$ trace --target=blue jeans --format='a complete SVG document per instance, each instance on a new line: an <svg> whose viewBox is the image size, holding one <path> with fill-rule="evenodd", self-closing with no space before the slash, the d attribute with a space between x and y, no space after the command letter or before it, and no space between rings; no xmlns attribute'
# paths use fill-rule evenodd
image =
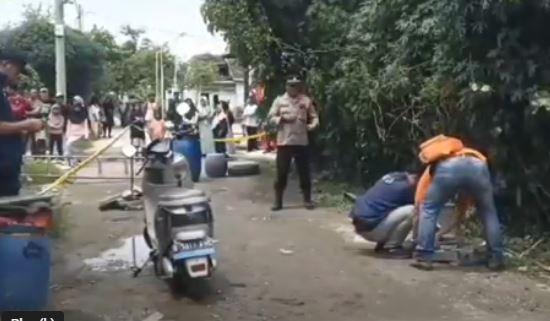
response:
<svg viewBox="0 0 550 321"><path fill-rule="evenodd" d="M501 228L495 205L489 170L485 162L473 157L457 157L442 162L438 164L426 198L420 209L420 222L417 249L418 259L432 260L434 252L436 228L438 217L446 202L458 192L462 192L476 201L477 212L483 222L490 258L502 260L503 256L503 250Z"/></svg>

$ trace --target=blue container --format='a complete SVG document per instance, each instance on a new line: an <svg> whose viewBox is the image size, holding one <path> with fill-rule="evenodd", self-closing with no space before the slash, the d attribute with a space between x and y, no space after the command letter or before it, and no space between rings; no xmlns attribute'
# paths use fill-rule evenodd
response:
<svg viewBox="0 0 550 321"><path fill-rule="evenodd" d="M39 234L26 232L25 234L14 234L14 232L23 232L25 231L4 230L0 230L0 311L19 310L19 311L36 310L40 310L45 308L47 304L49 291L50 271L50 242L48 238Z"/></svg>
<svg viewBox="0 0 550 321"><path fill-rule="evenodd" d="M202 169L202 154L200 142L200 138L187 137L182 138L174 141L173 146L173 150L174 152L185 156L190 166L192 179L194 182L198 182L199 180Z"/></svg>

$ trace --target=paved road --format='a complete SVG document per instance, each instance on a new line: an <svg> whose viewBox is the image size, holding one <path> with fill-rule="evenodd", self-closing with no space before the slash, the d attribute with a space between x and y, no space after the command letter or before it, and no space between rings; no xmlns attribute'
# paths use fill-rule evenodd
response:
<svg viewBox="0 0 550 321"><path fill-rule="evenodd" d="M433 272L420 272L409 267L406 261L382 260L372 256L371 245L356 239L344 215L328 208L309 212L296 207L276 214L268 212L271 185L270 179L267 175L250 178L228 178L198 184L212 195L220 255L220 266L201 299L184 293L174 294L164 282L155 278L150 268L137 279L131 278L127 266L131 248L128 237L140 234L143 227L141 212L119 212L101 213L97 211L97 201L127 187L126 183L90 183L73 185L66 196L74 201L64 223L65 237L57 242L53 294L55 308L67 311L67 321L96 320L143 320L157 312L162 313L162 320L290 320L343 321L376 320L385 321L470 320L499 321L514 320L547 321L550 310L550 287L512 273L495 274L480 270L447 269ZM290 192L290 205L299 203L294 182Z"/></svg>

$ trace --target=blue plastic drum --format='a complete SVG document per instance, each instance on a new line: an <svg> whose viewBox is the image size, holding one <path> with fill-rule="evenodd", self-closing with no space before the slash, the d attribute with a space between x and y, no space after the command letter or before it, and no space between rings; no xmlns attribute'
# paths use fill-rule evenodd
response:
<svg viewBox="0 0 550 321"><path fill-rule="evenodd" d="M202 154L200 142L200 138L194 138L186 137L181 139L173 141L173 152L180 154L185 156L190 166L192 179L194 182L198 182L201 174L202 168Z"/></svg>
<svg viewBox="0 0 550 321"><path fill-rule="evenodd" d="M40 310L45 308L48 301L50 274L50 242L48 237L37 234L26 233L22 234L13 234L13 231L0 230L0 311L14 311Z"/></svg>

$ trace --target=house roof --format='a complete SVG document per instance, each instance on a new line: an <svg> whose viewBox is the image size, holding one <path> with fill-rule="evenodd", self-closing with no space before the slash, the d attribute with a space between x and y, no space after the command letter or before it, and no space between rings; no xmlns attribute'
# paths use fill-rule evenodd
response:
<svg viewBox="0 0 550 321"><path fill-rule="evenodd" d="M233 81L244 81L245 69L241 66L235 58L231 58L226 55L216 55L208 53L193 56L190 60L190 62L194 62L198 61L205 62L210 62L215 64L219 66L225 66L229 74L229 78L226 76L219 75L218 81L225 81L229 80Z"/></svg>
<svg viewBox="0 0 550 321"><path fill-rule="evenodd" d="M245 70L238 62L236 59L232 58L226 58L225 60L228 66L229 72L231 76L234 80L244 80Z"/></svg>
<svg viewBox="0 0 550 321"><path fill-rule="evenodd" d="M194 56L190 58L190 62L200 61L203 62L209 62L217 64L225 64L223 56L219 55L215 55L210 53L205 53L203 54L199 54Z"/></svg>

